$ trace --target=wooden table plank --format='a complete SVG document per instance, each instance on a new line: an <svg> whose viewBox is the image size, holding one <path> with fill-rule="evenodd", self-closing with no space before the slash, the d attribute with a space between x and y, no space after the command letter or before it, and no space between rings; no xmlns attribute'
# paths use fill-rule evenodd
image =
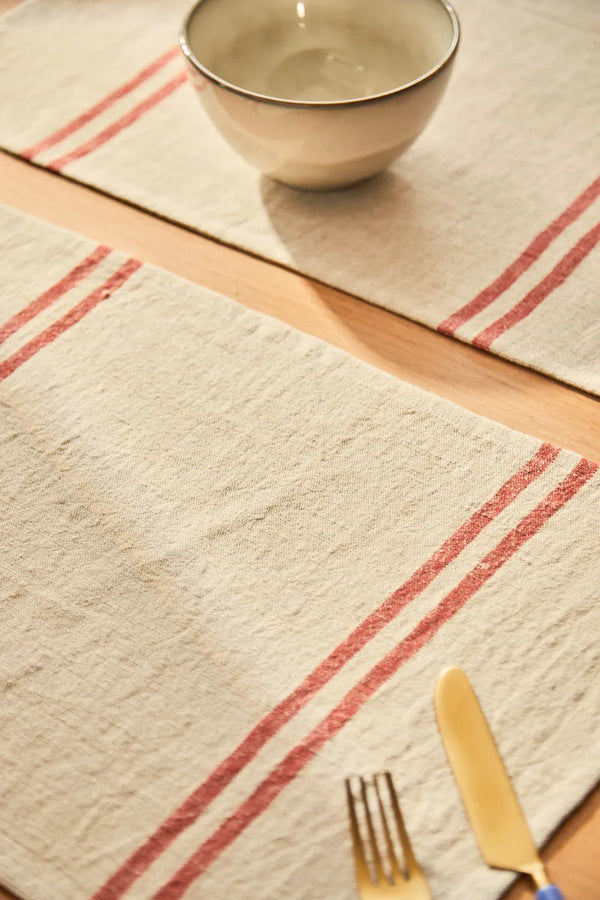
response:
<svg viewBox="0 0 600 900"><path fill-rule="evenodd" d="M4 154L0 154L0 201L124 251L229 296L250 307L279 318L297 328L317 336L382 369L492 419L600 461L600 399L473 348L280 267L225 246ZM600 791L599 787L559 831L544 852L552 876L564 889L569 900L600 900ZM529 884L518 883L506 896L506 900L522 900L533 895ZM0 900L14 900L11 894L0 890ZM0 9L14 4L14 0L0 0Z"/></svg>
<svg viewBox="0 0 600 900"><path fill-rule="evenodd" d="M560 886L568 900L600 900L600 788L599 786L557 832L541 855L547 865L550 877ZM503 900L525 900L534 896L528 879L522 878L504 896Z"/></svg>

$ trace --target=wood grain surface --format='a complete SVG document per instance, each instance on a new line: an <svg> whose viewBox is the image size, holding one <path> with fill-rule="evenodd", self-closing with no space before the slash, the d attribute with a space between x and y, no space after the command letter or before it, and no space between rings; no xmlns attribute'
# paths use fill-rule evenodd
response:
<svg viewBox="0 0 600 900"><path fill-rule="evenodd" d="M157 265L197 283L232 297L245 305L278 318L303 331L311 333L388 372L504 424L600 461L600 400L534 372L502 360L271 263L250 256L0 152L0 201ZM600 787L559 830L544 852L551 876L562 886L569 900L600 900ZM524 900L534 895L529 884L522 881L509 890L505 900ZM13 896L0 888L0 900L13 900ZM0 12L16 1L0 0Z"/></svg>

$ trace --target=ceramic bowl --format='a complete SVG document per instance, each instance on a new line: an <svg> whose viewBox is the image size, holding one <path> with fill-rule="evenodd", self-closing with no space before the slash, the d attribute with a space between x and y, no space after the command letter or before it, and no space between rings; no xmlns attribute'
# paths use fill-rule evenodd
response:
<svg viewBox="0 0 600 900"><path fill-rule="evenodd" d="M337 188L360 181L384 169L416 139L433 113L445 89L459 42L459 22L448 0L219 0L198 0L184 22L180 42L192 80L211 119L230 145L262 172L283 183L300 188L317 190Z"/></svg>

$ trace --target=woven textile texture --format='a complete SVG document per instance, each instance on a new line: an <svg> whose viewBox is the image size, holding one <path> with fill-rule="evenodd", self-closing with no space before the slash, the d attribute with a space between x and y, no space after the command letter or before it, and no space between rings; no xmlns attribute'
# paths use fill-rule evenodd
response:
<svg viewBox="0 0 600 900"><path fill-rule="evenodd" d="M410 386L263 315L108 249L5 209L1 212L0 423L1 583L0 722L0 881L27 900L313 899L350 900L355 896L342 777L389 768L393 772L414 843L436 897L497 899L509 880L481 863L437 734L432 705L435 677L445 664L463 665L479 693L536 836L540 843L596 782L599 774L600 706L599 578L600 484L598 465L490 422Z"/></svg>

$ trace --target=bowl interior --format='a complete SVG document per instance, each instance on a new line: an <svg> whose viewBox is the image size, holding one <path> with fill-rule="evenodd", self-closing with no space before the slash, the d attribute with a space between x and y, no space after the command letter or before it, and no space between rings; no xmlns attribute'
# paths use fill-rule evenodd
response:
<svg viewBox="0 0 600 900"><path fill-rule="evenodd" d="M193 9L187 21L184 38L197 63L218 79L243 90L276 99L310 102L337 102L383 94L418 80L434 69L448 56L457 39L455 18L442 0L286 0L202 0Z"/></svg>

